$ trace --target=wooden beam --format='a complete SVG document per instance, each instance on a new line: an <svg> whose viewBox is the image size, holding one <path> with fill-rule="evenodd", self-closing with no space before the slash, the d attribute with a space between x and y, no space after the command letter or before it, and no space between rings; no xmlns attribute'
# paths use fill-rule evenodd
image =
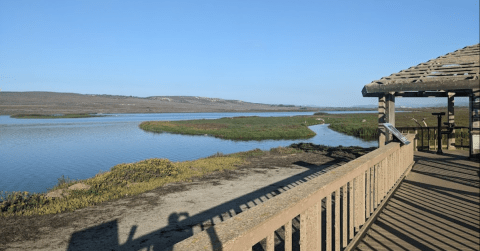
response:
<svg viewBox="0 0 480 251"><path fill-rule="evenodd" d="M397 97L417 98L438 97L448 97L448 95L449 91L420 91L412 92L414 91L410 92L396 92L393 94ZM455 92L455 96L458 97L469 97L473 91L469 90L453 90L450 92ZM368 93L364 94L364 97L379 97L384 94L381 92L379 93Z"/></svg>
<svg viewBox="0 0 480 251"><path fill-rule="evenodd" d="M439 78L425 78L421 81L409 80L405 79L401 80L396 80L379 82L375 82L365 85L362 91L363 96L366 97L366 95L370 93L391 92L416 92L420 91L431 92L435 92L443 90L449 90L454 91L461 90L465 90L477 88L479 84L479 80L474 78L470 79L464 79L460 80L456 78L447 78L440 80L436 80Z"/></svg>
<svg viewBox="0 0 480 251"><path fill-rule="evenodd" d="M378 132L379 130L378 137L378 146L379 148L385 145L385 128L381 124L386 122L386 99L385 94L382 94L382 96L378 98Z"/></svg>

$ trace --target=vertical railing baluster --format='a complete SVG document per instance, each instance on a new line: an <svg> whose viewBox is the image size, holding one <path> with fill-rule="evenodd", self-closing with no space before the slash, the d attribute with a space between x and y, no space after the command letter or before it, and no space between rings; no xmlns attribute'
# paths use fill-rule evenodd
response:
<svg viewBox="0 0 480 251"><path fill-rule="evenodd" d="M331 251L332 249L332 197L331 199L332 195L330 194L328 194L326 198L326 249L327 251Z"/></svg>
<svg viewBox="0 0 480 251"><path fill-rule="evenodd" d="M347 207L347 182L342 188L342 200L343 204L342 213L342 247L344 248L347 246L348 242L348 234L347 219L348 217L347 213L348 213Z"/></svg>
<svg viewBox="0 0 480 251"><path fill-rule="evenodd" d="M366 198L365 183L365 172L362 172L361 179L360 177L360 182L361 192L360 190L361 196L361 201L360 199L361 205L361 211L362 209L361 216L361 221L360 225L362 225L365 223L366 215L366 203L365 196Z"/></svg>
<svg viewBox="0 0 480 251"><path fill-rule="evenodd" d="M388 192L388 166L389 168L388 156L384 159L383 170L383 198L385 198L385 197Z"/></svg>
<svg viewBox="0 0 480 251"><path fill-rule="evenodd" d="M274 246L275 248L274 241L274 235L275 233L273 232L269 234L266 239L266 251L274 251Z"/></svg>
<svg viewBox="0 0 480 251"><path fill-rule="evenodd" d="M374 171L375 166L374 166L370 168L369 167L370 173L370 205L369 218L372 213L373 213L375 205L374 204L374 199L375 199L374 195L374 191L375 183L374 175L375 169Z"/></svg>
<svg viewBox="0 0 480 251"><path fill-rule="evenodd" d="M354 234L354 211L354 197L353 184L353 180L351 180L348 185L349 201L348 212L349 210L349 239L347 240L351 240L353 238Z"/></svg>
<svg viewBox="0 0 480 251"><path fill-rule="evenodd" d="M318 217L317 218L318 233L317 234L317 245L319 251L323 250L323 246L322 229L323 225L322 214L322 198L317 204L317 209L316 207Z"/></svg>
<svg viewBox="0 0 480 251"><path fill-rule="evenodd" d="M335 251L340 251L340 189L338 188L335 192Z"/></svg>
<svg viewBox="0 0 480 251"><path fill-rule="evenodd" d="M307 230L307 209L306 211L300 214L300 250L302 251L306 251L307 249L307 244L308 238L307 240L308 235Z"/></svg>
<svg viewBox="0 0 480 251"><path fill-rule="evenodd" d="M292 251L292 219L290 219L284 226L285 231L284 238L285 248L284 246L285 251Z"/></svg>
<svg viewBox="0 0 480 251"><path fill-rule="evenodd" d="M365 218L367 218L369 217L370 207L370 170L369 167L366 171L366 175L365 184L366 185L365 192L366 197L365 200Z"/></svg>
<svg viewBox="0 0 480 251"><path fill-rule="evenodd" d="M392 154L391 154L387 157L389 158L388 173L389 177L388 190L390 193L390 190L393 185L393 168L395 164L394 161Z"/></svg>
<svg viewBox="0 0 480 251"><path fill-rule="evenodd" d="M365 172L362 172L357 178L356 176L354 183L355 189L354 193L355 193L354 201L355 205L355 223L356 231L354 232L358 232L360 228L364 223L365 219L365 181L364 183L365 177Z"/></svg>
<svg viewBox="0 0 480 251"><path fill-rule="evenodd" d="M315 205L309 208L304 212L300 216L301 220L300 225L300 250L317 250L319 249L317 245L318 241L318 210L318 202Z"/></svg>

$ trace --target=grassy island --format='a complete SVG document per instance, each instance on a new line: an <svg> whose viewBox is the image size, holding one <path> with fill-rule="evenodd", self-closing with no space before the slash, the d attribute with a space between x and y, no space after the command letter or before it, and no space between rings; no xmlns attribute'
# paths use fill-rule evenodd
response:
<svg viewBox="0 0 480 251"><path fill-rule="evenodd" d="M24 119L52 119L71 118L81 118L100 117L104 117L107 115L89 114L57 114L53 115L35 114L16 114L10 116L11 118Z"/></svg>
<svg viewBox="0 0 480 251"><path fill-rule="evenodd" d="M200 120L172 121L150 121L141 123L140 128L146 131L155 132L165 132L192 135L209 135L223 139L244 140L286 139L303 139L315 136L314 132L307 127L309 126L323 123L322 119L317 121L315 116L270 117L262 117L255 116L251 117L238 117L209 120L204 119Z"/></svg>

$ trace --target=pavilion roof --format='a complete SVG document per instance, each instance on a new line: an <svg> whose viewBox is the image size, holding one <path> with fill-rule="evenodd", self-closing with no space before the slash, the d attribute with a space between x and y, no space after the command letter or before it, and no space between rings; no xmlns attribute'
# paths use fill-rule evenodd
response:
<svg viewBox="0 0 480 251"><path fill-rule="evenodd" d="M457 96L468 96L472 89L476 89L480 88L480 44L469 46L463 48L409 68L374 81L364 86L362 93L364 97L377 97L386 93L395 93L395 96L418 97L432 96L441 97L446 96L448 92L455 92Z"/></svg>

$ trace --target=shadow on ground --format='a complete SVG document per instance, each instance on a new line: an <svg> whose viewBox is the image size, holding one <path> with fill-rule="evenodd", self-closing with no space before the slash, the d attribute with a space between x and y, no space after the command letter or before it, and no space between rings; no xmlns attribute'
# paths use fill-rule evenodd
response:
<svg viewBox="0 0 480 251"><path fill-rule="evenodd" d="M164 250L194 234L194 228L207 231L210 237L211 243L214 250L222 250L217 234L212 226L266 201L305 182L321 175L341 164L346 163L357 156L347 155L343 156L338 156L333 160L321 165L316 165L306 162L298 161L293 164L309 168L306 171L262 188L207 210L199 214L191 216L186 212L178 212L172 213L169 217L169 225L135 239L133 237L138 226L132 226L130 232L128 239L125 243L120 244L118 237L118 221L115 220L73 233L70 239L68 251L91 250L137 250L141 249L152 250ZM295 223L299 219L294 219L294 236L294 240L299 238L295 234L298 230ZM253 250L262 250L261 245L257 245Z"/></svg>

